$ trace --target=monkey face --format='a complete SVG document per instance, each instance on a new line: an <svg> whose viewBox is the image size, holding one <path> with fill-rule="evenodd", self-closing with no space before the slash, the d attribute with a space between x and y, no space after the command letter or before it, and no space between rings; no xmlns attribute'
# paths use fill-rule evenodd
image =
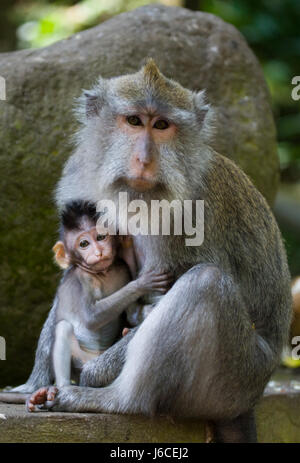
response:
<svg viewBox="0 0 300 463"><path fill-rule="evenodd" d="M126 174L123 179L129 187L138 192L144 192L155 188L159 180L160 154L159 146L163 143L169 143L174 137L176 132L176 128L175 124L169 121L164 117L154 114L149 111L143 113L135 111L131 114L126 116L122 115L117 116L117 122L119 130L126 136L131 147Z"/></svg>
<svg viewBox="0 0 300 463"><path fill-rule="evenodd" d="M113 264L116 254L116 246L117 248L116 238L107 234L102 234L98 232L94 224L89 221L88 218L83 218L80 222L80 228L64 231L64 241L57 242L53 248L56 261L62 268L66 268L71 265L75 265L80 267L87 271L94 273L105 271Z"/></svg>
<svg viewBox="0 0 300 463"><path fill-rule="evenodd" d="M116 253L116 248L114 245L114 237L110 236L107 234L99 234L94 226L93 228L76 234L74 245L74 251L77 256L80 256L81 265L90 269L96 272L107 270L113 263Z"/></svg>
<svg viewBox="0 0 300 463"><path fill-rule="evenodd" d="M106 197L116 200L120 191L128 193L130 199L141 199L148 201L153 199L184 200L192 197L201 182L201 176L210 160L210 152L207 146L212 134L213 112L205 100L204 91L196 93L184 88L178 83L165 77L159 70L151 59L140 71L134 74L116 77L109 79L99 78L97 85L89 91L84 91L78 109L80 120L83 124L77 139L80 147L67 163L64 176L58 185L57 192L58 203L62 205L65 197L68 202L72 190L75 198L79 190L83 198L96 202Z"/></svg>

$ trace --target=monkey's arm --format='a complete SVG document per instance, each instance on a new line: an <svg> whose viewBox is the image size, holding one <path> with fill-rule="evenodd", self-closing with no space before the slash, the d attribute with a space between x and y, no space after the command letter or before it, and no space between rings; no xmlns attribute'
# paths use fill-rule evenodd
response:
<svg viewBox="0 0 300 463"><path fill-rule="evenodd" d="M128 284L109 296L91 305L90 304L84 312L85 321L88 329L96 330L110 322L132 303L136 301L140 297L145 294L152 291L157 291L165 293L172 279L171 275L165 273L161 274L156 274L153 270L142 275L137 279L128 283Z"/></svg>

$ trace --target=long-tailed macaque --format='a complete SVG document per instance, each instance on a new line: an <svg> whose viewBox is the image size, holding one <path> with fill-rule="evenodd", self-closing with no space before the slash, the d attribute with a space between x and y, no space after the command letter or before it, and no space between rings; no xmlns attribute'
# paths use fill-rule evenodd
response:
<svg viewBox="0 0 300 463"><path fill-rule="evenodd" d="M285 252L280 233L270 208L248 178L235 164L212 149L210 143L213 133L213 108L205 102L203 91L194 93L162 75L151 59L138 73L108 79L101 78L92 90L83 94L80 116L83 125L77 136L78 147L66 165L57 189L57 203L60 208L75 198L96 202L104 198L113 199L117 205L119 192L127 192L130 199L143 199L149 206L152 199L205 200L204 243L200 246L185 246L185 236L139 235L133 237L141 275L153 267L158 271L166 269L175 274L176 282L141 325L108 349L96 359L85 364L80 377L80 386L42 389L34 394L30 403L43 404L55 411L166 414L207 419L214 424L214 441L251 442L257 440L253 410L271 374L278 363L283 345L288 335L291 311L290 278ZM49 358L54 337L56 304L55 303L40 336L34 369L24 389L31 390L49 384L49 371L43 365Z"/></svg>

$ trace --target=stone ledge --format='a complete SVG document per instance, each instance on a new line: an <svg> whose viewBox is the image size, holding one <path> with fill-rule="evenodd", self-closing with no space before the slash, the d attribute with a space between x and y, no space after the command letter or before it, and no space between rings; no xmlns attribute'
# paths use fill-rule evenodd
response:
<svg viewBox="0 0 300 463"><path fill-rule="evenodd" d="M108 414L39 412L35 413L26 413L24 405L0 404L0 443L26 442L35 443L53 442L58 443L81 443L85 442L94 443L124 443L151 442L155 443L164 442L172 443L183 442L204 442L204 425L197 420L186 420L174 421L165 417L150 419L140 416L118 415ZM1 420L1 413L6 417Z"/></svg>
<svg viewBox="0 0 300 463"><path fill-rule="evenodd" d="M204 442L205 431L203 422L198 420L174 420L163 417L151 419L140 416L118 415L107 414L51 413L40 412L31 414L26 412L24 406L0 403L0 443L20 443L24 442L37 443L49 442L54 443L80 443L84 442L99 443L136 443L140 442L171 443ZM300 443L300 381L280 382L272 381L267 388L264 396L257 407L257 425L259 442L269 442Z"/></svg>

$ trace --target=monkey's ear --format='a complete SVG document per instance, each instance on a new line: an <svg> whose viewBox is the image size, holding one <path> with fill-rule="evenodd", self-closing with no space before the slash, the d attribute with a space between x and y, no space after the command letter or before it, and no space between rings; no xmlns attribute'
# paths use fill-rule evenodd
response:
<svg viewBox="0 0 300 463"><path fill-rule="evenodd" d="M91 91L84 91L84 95L86 99L85 105L86 111L86 117L89 118L94 116L98 114L99 107L98 104L98 96Z"/></svg>
<svg viewBox="0 0 300 463"><path fill-rule="evenodd" d="M200 130L201 138L203 142L208 144L213 141L216 135L217 129L217 115L214 107L207 103L205 92L204 90L193 94L193 98L196 117L198 122L200 126Z"/></svg>
<svg viewBox="0 0 300 463"><path fill-rule="evenodd" d="M205 90L203 90L198 92L193 95L195 109L197 117L197 119L199 123L203 123L211 107L208 103L207 104Z"/></svg>
<svg viewBox="0 0 300 463"><path fill-rule="evenodd" d="M89 118L99 114L99 112L104 103L104 96L106 92L107 84L106 80L100 77L98 81L96 86L90 90L83 90L83 96L85 99L85 109L86 117Z"/></svg>
<svg viewBox="0 0 300 463"><path fill-rule="evenodd" d="M62 241L58 241L53 247L52 249L55 255L55 257L54 257L57 264L63 269L64 269L68 268L70 264L68 256L67 256L64 244Z"/></svg>

